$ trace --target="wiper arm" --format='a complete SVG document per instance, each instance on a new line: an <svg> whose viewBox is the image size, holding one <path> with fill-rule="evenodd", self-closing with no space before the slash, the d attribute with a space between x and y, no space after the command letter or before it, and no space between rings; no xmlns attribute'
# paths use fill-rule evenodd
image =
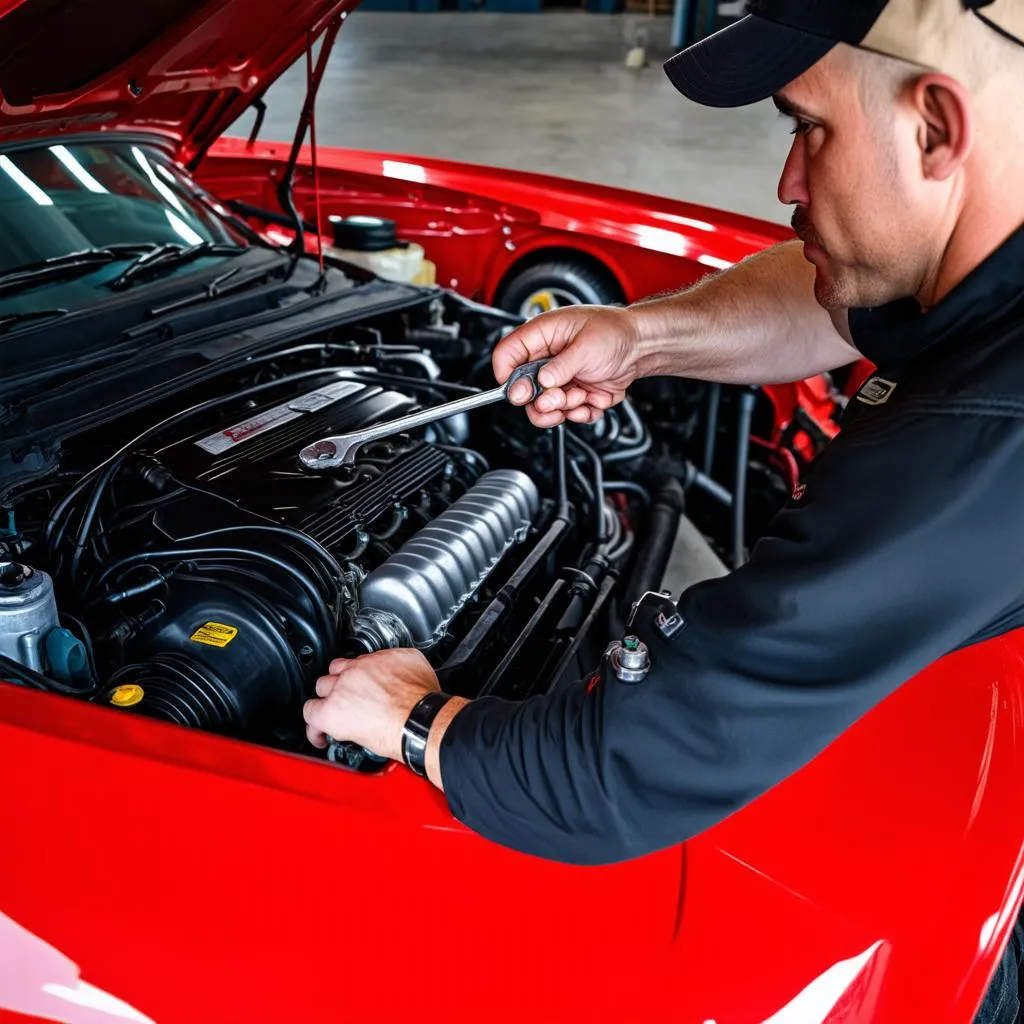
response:
<svg viewBox="0 0 1024 1024"><path fill-rule="evenodd" d="M69 310L61 308L19 312L0 316L0 334L4 333L17 325L27 322L69 315Z"/></svg>
<svg viewBox="0 0 1024 1024"><path fill-rule="evenodd" d="M121 290L127 287L134 281L154 270L180 266L199 258L210 256L233 256L248 251L247 247L226 243L203 241L191 246L182 246L175 243L164 243L140 255L109 283L109 287L114 290Z"/></svg>
<svg viewBox="0 0 1024 1024"><path fill-rule="evenodd" d="M0 274L0 294L33 287L49 277L71 277L89 273L98 266L141 253L147 252L153 247L151 243L138 244L128 243L77 251L49 259L16 267Z"/></svg>
<svg viewBox="0 0 1024 1024"><path fill-rule="evenodd" d="M149 310L150 316L157 317L194 304L214 299L246 289L284 271L284 265L275 267L265 267L248 274L239 275L239 268L232 269L212 280L200 291L174 299L162 305Z"/></svg>

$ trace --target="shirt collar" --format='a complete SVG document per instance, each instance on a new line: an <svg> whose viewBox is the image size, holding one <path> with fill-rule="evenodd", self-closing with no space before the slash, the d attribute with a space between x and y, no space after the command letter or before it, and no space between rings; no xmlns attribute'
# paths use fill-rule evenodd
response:
<svg viewBox="0 0 1024 1024"><path fill-rule="evenodd" d="M1024 227L1020 227L998 248L985 259L934 307L923 314L915 299L901 299L880 307L850 310L850 329L856 347L869 360L879 367L898 365L910 361L926 349L957 332L962 332L996 317L1011 305L1020 301L1024 287Z"/></svg>

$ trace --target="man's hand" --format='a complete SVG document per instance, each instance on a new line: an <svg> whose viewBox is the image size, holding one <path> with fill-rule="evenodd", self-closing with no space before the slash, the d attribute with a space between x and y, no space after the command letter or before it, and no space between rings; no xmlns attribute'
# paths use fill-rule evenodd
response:
<svg viewBox="0 0 1024 1024"><path fill-rule="evenodd" d="M632 315L627 309L601 306L572 306L542 314L512 332L495 347L492 360L494 375L502 384L520 364L551 356L550 362L541 370L538 379L544 393L527 408L527 415L537 427L552 427L568 419L578 423L588 423L599 419L603 411L623 400L627 389L639 375L640 338ZM525 405L530 399L530 385L524 381L515 385L508 394L512 404Z"/></svg>
<svg viewBox="0 0 1024 1024"><path fill-rule="evenodd" d="M303 713L310 742L319 748L327 746L329 736L335 739L352 741L380 755L401 761L401 737L404 724L412 708L428 692L439 689L437 677L424 655L415 649L397 649L373 653L354 659L337 659L331 662L327 674L316 681L317 698L306 702Z"/></svg>

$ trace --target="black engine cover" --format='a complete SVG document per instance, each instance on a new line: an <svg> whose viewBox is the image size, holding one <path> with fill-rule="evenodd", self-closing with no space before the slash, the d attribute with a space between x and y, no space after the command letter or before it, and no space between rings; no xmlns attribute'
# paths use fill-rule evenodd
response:
<svg viewBox="0 0 1024 1024"><path fill-rule="evenodd" d="M202 429L158 451L157 457L179 480L230 499L241 509L298 528L330 548L361 527L441 476L449 459L445 453L421 441L399 436L371 444L360 452L355 467L324 473L311 472L302 466L297 455L304 446L326 435L349 432L406 413L414 399L374 384L358 382L325 372L323 379L313 378L299 386L292 381L240 415L237 406L229 404L219 420L207 420ZM172 524L175 515L169 508L162 517L164 526L172 534L180 532ZM189 514L185 532L196 528L196 519Z"/></svg>

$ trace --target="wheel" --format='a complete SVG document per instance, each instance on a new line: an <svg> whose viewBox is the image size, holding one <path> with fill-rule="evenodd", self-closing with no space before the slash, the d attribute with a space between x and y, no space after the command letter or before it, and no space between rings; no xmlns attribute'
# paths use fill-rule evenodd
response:
<svg viewBox="0 0 1024 1024"><path fill-rule="evenodd" d="M621 297L614 282L607 273L570 261L537 263L517 273L503 285L494 304L510 312L529 318L552 309L574 304L609 304L621 301Z"/></svg>

